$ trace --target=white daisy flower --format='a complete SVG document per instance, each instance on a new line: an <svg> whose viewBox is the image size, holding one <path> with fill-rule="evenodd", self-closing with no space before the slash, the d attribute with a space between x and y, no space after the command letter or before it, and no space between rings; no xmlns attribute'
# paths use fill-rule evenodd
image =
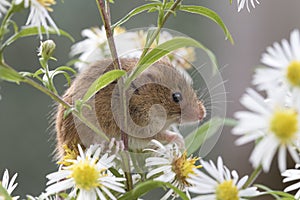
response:
<svg viewBox="0 0 300 200"><path fill-rule="evenodd" d="M238 121L238 125L231 131L236 135L241 136L236 142L237 145L241 145L253 141L257 141L253 151L250 157L250 161L255 168L261 165L264 171L268 173L273 157L278 149L278 163L280 171L283 172L286 168L286 151L288 151L297 164L300 160L298 154L295 148L295 141L300 140L300 125L299 110L292 98L287 100L287 98L284 91L277 90L269 93L269 99L265 99L252 89L247 89L247 93L241 98L241 104L246 107L249 111L240 111L234 114Z"/></svg>
<svg viewBox="0 0 300 200"><path fill-rule="evenodd" d="M112 175L107 169L114 165L113 161L116 156L108 156L107 153L100 157L101 148L97 148L97 151L93 146L84 152L83 151L80 145L78 145L79 155L77 159L69 160L72 164L68 166L63 166L61 170L47 175L48 181L47 185L51 185L46 188L46 194L47 196L61 192L66 190L71 189L70 193L68 195L70 198L73 197L79 200L91 199L91 200L99 198L100 200L107 199L117 199L118 195L125 192L123 183L119 182L126 180L123 178L118 178Z"/></svg>
<svg viewBox="0 0 300 200"><path fill-rule="evenodd" d="M300 164L296 164L295 169L291 169L287 170L281 174L283 175L281 176L287 177L283 179L283 183L289 182L291 181L300 180L300 168L299 170ZM284 192L288 192L299 189L298 190L294 197L296 198L294 199L300 199L300 181L297 182L291 185L284 189Z"/></svg>
<svg viewBox="0 0 300 200"><path fill-rule="evenodd" d="M70 56L80 55L79 62L75 62L75 66L80 72L87 66L91 63L101 59L110 57L110 52L106 37L106 33L104 27L101 29L96 27L89 29L84 29L82 32L82 36L86 38L86 39L75 44L71 48ZM145 46L147 37L147 32L142 30L129 32L125 32L125 29L118 27L114 31L114 39L116 44L116 48L118 55L123 58L139 58L141 55ZM169 57L171 61L175 66L179 66L185 68L190 68L191 66L190 62L193 62L195 59L195 55L194 48L181 48L173 52ZM169 40L174 37L167 31L163 31L160 35L158 43L153 43L150 48L153 48L160 44Z"/></svg>
<svg viewBox="0 0 300 200"><path fill-rule="evenodd" d="M188 179L191 175L196 173L196 169L200 167L196 165L196 161L200 158L187 157L186 151L182 154L176 144L169 144L165 146L155 140L151 141L154 143L157 148L153 149L146 149L154 152L155 156L154 157L150 157L146 159L146 167L149 167L151 169L146 176L148 178L152 178L159 181L168 182L186 193L187 196L190 197L189 193L187 189L191 185ZM160 200L165 200L172 196L174 198L177 196L171 188Z"/></svg>
<svg viewBox="0 0 300 200"><path fill-rule="evenodd" d="M118 54L123 57L130 58L139 58L141 55L146 44L147 38L147 32L140 30L141 31L132 32L128 32L124 33L117 37L116 36L117 50ZM191 66L191 62L195 61L195 51L193 47L188 47L190 48L181 48L174 51L170 54L168 56L171 62L174 66L177 66L185 68L190 68ZM166 31L162 31L159 36L159 40L154 42L150 47L150 48L154 48L160 44L161 44L169 40L173 39L173 35L170 33Z"/></svg>
<svg viewBox="0 0 300 200"><path fill-rule="evenodd" d="M48 196L44 193L42 193L39 197L35 197L30 195L26 195L27 199L32 200L58 200L60 199L56 196Z"/></svg>
<svg viewBox="0 0 300 200"><path fill-rule="evenodd" d="M17 177L17 173L15 174L14 175L11 179L10 181L9 178L9 173L7 169L4 172L3 177L1 183L2 181L2 187L8 191L6 192L10 195L12 194L13 190L17 187L18 183L15 183L15 181ZM14 197L13 196L13 200L16 200L20 197L18 196Z"/></svg>
<svg viewBox="0 0 300 200"><path fill-rule="evenodd" d="M260 193L256 187L251 187L243 188L248 179L248 176L244 176L240 180L238 174L235 170L231 171L224 165L221 157L218 158L217 166L211 161L208 162L201 160L202 168L208 173L206 174L200 170L197 170L196 173L189 178L189 181L195 186L190 187L189 190L194 193L200 195L191 199L194 200L214 200L218 199L223 200L245 200L251 197L259 196Z"/></svg>
<svg viewBox="0 0 300 200"><path fill-rule="evenodd" d="M8 1L4 0L0 0L0 19L7 11L8 7L12 6L11 5Z"/></svg>
<svg viewBox="0 0 300 200"><path fill-rule="evenodd" d="M40 38L41 40L42 38L42 34L41 30L42 26L45 30L48 37L48 32L50 28L53 28L59 35L59 30L55 23L47 11L52 12L53 10L50 6L57 4L55 0L16 0L15 3L18 4L22 3L24 1L24 7L27 8L30 6L30 11L26 24L27 27L38 27Z"/></svg>
<svg viewBox="0 0 300 200"><path fill-rule="evenodd" d="M285 38L281 42L281 46L279 43L275 42L272 47L267 47L267 52L262 54L261 62L269 67L262 68L258 68L253 78L253 84L257 85L258 89L263 90L268 90L274 88L283 86L289 88L293 88L293 90L297 90L300 92L300 39L299 30L295 30L291 32L290 39L289 43Z"/></svg>
<svg viewBox="0 0 300 200"><path fill-rule="evenodd" d="M97 61L110 56L109 47L108 49L106 34L104 26L102 26L102 29L98 28L99 27L94 27L90 29L85 29L81 32L82 36L86 38L86 39L75 44L71 47L71 50L70 55L73 56L80 54L79 58L80 62L75 62L75 67L80 71L86 67L89 63ZM120 28L116 28L114 32L116 35L121 33L125 31L124 29Z"/></svg>
<svg viewBox="0 0 300 200"><path fill-rule="evenodd" d="M261 3L257 0L237 0L238 8L238 12L239 12L246 6L249 13L250 11L249 3L251 2L252 7L255 8L255 3L258 4L259 4Z"/></svg>

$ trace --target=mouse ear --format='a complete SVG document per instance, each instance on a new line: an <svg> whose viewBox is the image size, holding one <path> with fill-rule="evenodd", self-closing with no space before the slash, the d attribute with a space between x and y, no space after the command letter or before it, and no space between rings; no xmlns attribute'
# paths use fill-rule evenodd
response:
<svg viewBox="0 0 300 200"><path fill-rule="evenodd" d="M157 81L157 78L159 71L157 68L157 65L153 65L149 67L142 73L140 78L145 81L148 82L153 82Z"/></svg>

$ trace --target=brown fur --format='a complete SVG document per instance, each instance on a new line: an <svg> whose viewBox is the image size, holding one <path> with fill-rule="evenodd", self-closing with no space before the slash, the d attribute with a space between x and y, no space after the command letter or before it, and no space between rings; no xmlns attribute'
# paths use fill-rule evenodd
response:
<svg viewBox="0 0 300 200"><path fill-rule="evenodd" d="M129 133L129 145L137 146L137 143L143 142L147 143L153 138L160 139L164 138L164 131L173 123L196 121L205 115L205 110L201 102L198 101L195 93L188 81L167 61L159 61L151 66L138 77L131 85L129 90L133 94L129 100L129 113L132 120L136 125L143 127L148 126L151 121L155 125L161 121L159 117L163 118L163 114L154 111L154 119L151 119L149 113L153 105L160 105L164 108L167 119L158 133L150 136L144 136L149 132L151 133L153 129L142 131L135 133ZM114 82L96 93L95 97L89 103L93 109L84 108L83 115L99 128L110 138L114 137L120 140L120 129L115 120L113 115L120 112L111 109L112 98L116 100L119 98L118 92L112 92L117 84ZM62 146L66 143L69 148L78 143L86 145L97 142L101 142L101 138L95 134L75 117L71 114L64 118L65 108L59 104L56 119L57 143L58 156L62 157L64 153ZM82 98L89 87L101 74L113 69L111 60L103 60L93 64L75 78L71 86L66 92L63 98L67 102L72 105L78 99ZM120 59L121 65L124 70L131 72L138 60L136 59ZM172 95L173 92L181 92L183 99L180 103L173 102Z"/></svg>

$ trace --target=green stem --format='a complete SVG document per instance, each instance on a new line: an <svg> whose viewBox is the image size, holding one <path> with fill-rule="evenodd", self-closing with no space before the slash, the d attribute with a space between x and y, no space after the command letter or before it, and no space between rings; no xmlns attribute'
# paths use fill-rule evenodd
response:
<svg viewBox="0 0 300 200"><path fill-rule="evenodd" d="M112 30L111 27L111 20L110 15L109 2L108 1L104 2L103 0L96 0L98 8L99 11L106 31L106 35L112 58L113 62L114 68L122 70L121 64L119 59L118 56ZM129 150L128 143L128 134L121 130L121 140L123 141L124 145L124 150L125 150L122 157L123 170L124 170L127 186L127 190L129 191L133 189L133 183L131 173L130 163L130 159L128 155L127 154L128 148ZM126 95L126 91L124 88L124 80L123 78L119 81L118 88L121 95L120 102L124 115L124 120L120 126L126 129L127 116L126 101L127 103Z"/></svg>
<svg viewBox="0 0 300 200"><path fill-rule="evenodd" d="M128 151L123 151L125 152L120 152L120 153L122 160L122 166L123 164L122 168L124 171L125 176L126 180L126 185L127 191L129 191L133 189L133 182L131 173L130 160L128 153Z"/></svg>
<svg viewBox="0 0 300 200"><path fill-rule="evenodd" d="M259 165L252 173L246 183L244 184L243 189L247 188L248 187L253 184L255 180L256 180L262 171L262 165Z"/></svg>
<svg viewBox="0 0 300 200"><path fill-rule="evenodd" d="M25 76L22 82L26 83L37 89L45 94L49 96L55 101L61 104L67 109L72 109L73 107L62 99L62 98L48 89L39 84L31 79ZM82 122L92 130L99 135L104 139L109 142L109 138L101 131L89 121L82 115L76 110L73 110L72 113ZM1 56L0 65L10 69L18 73L16 70L4 62L3 58Z"/></svg>
<svg viewBox="0 0 300 200"><path fill-rule="evenodd" d="M140 58L144 57L147 53L148 52L150 47L155 40L159 34L162 28L169 17L176 9L178 5L183 1L181 0L177 0L172 6L166 13L160 22L160 19L159 21L158 26L154 33L152 34L150 39L149 40L146 44L144 49Z"/></svg>
<svg viewBox="0 0 300 200"><path fill-rule="evenodd" d="M52 98L52 99L61 104L67 109L71 109L72 107L71 105L66 102L61 98L57 95L51 91L37 83L31 79L30 79L26 77L24 81L26 83L30 85L44 93ZM81 121L92 130L103 138L107 141L109 141L109 138L101 131L89 121L82 115L76 110L73 110L72 113Z"/></svg>
<svg viewBox="0 0 300 200"><path fill-rule="evenodd" d="M52 78L50 76L49 69L48 60L43 59L45 58L40 58L39 60L42 67L45 71L45 75L46 75L48 81L47 84L47 88L51 91L57 95L58 93L54 85Z"/></svg>
<svg viewBox="0 0 300 200"><path fill-rule="evenodd" d="M114 67L115 69L119 69L122 70L122 69L118 56L114 40L113 33L111 27L110 12L105 9L109 9L109 5L106 6L104 1L102 0L96 0L98 8L99 11L106 31L106 35L112 58Z"/></svg>

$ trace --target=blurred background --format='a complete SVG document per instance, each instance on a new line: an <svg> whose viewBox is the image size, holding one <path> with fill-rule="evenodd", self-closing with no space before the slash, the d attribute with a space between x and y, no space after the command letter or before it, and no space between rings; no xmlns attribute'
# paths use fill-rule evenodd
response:
<svg viewBox="0 0 300 200"><path fill-rule="evenodd" d="M200 41L215 53L222 71L223 78L226 82L227 100L227 116L232 117L234 112L243 109L239 103L239 99L247 87L251 87L251 81L255 66L259 65L261 55L269 45L284 38L288 38L292 30L300 27L300 1L296 0L285 1L277 0L265 0L249 13L245 9L238 13L235 0L231 6L228 1L198 1L186 0L185 4L197 4L206 6L214 10L221 16L231 32L235 41L234 46L224 39L224 35L220 27L206 18L189 14L179 13L176 18L172 17L164 27L184 33ZM8 168L11 174L18 172L19 174L17 181L19 185L14 193L23 197L27 194L38 195L45 187L46 180L45 175L57 169L52 153L55 146L51 114L54 108L54 102L45 95L27 85L17 85L5 82L0 82L0 178L4 169ZM58 1L51 15L58 26L71 34L77 41L82 40L81 33L82 29L101 25L100 18L95 1L65 0L64 3ZM218 156L222 156L225 163L230 169L236 169L240 175L251 174L252 168L248 160L254 145L250 144L238 147L234 145L235 137L231 135L230 128L224 128L221 136L211 152L207 155L206 159L211 159L215 161ZM7 50L5 57L9 64L16 67L19 71L35 71L39 66L38 59L36 53L40 42L38 37L30 37L18 41ZM58 66L65 64L69 59L69 53L72 42L66 38L55 36L51 36L58 46L54 56L59 60L49 65ZM284 187L278 170L277 160L272 163L272 168L269 174L261 174L256 183L262 183L274 189L280 189ZM141 0L115 0L115 4L111 6L113 21L125 15L129 10L145 2ZM150 13L139 15L125 24L126 29L146 27L154 24L156 15ZM14 19L21 25L25 24L28 14L26 10L18 14ZM58 78L57 85L61 94L66 88L65 83ZM267 197L257 198L258 199L273 199ZM294 167L293 163L289 162L289 167Z"/></svg>

